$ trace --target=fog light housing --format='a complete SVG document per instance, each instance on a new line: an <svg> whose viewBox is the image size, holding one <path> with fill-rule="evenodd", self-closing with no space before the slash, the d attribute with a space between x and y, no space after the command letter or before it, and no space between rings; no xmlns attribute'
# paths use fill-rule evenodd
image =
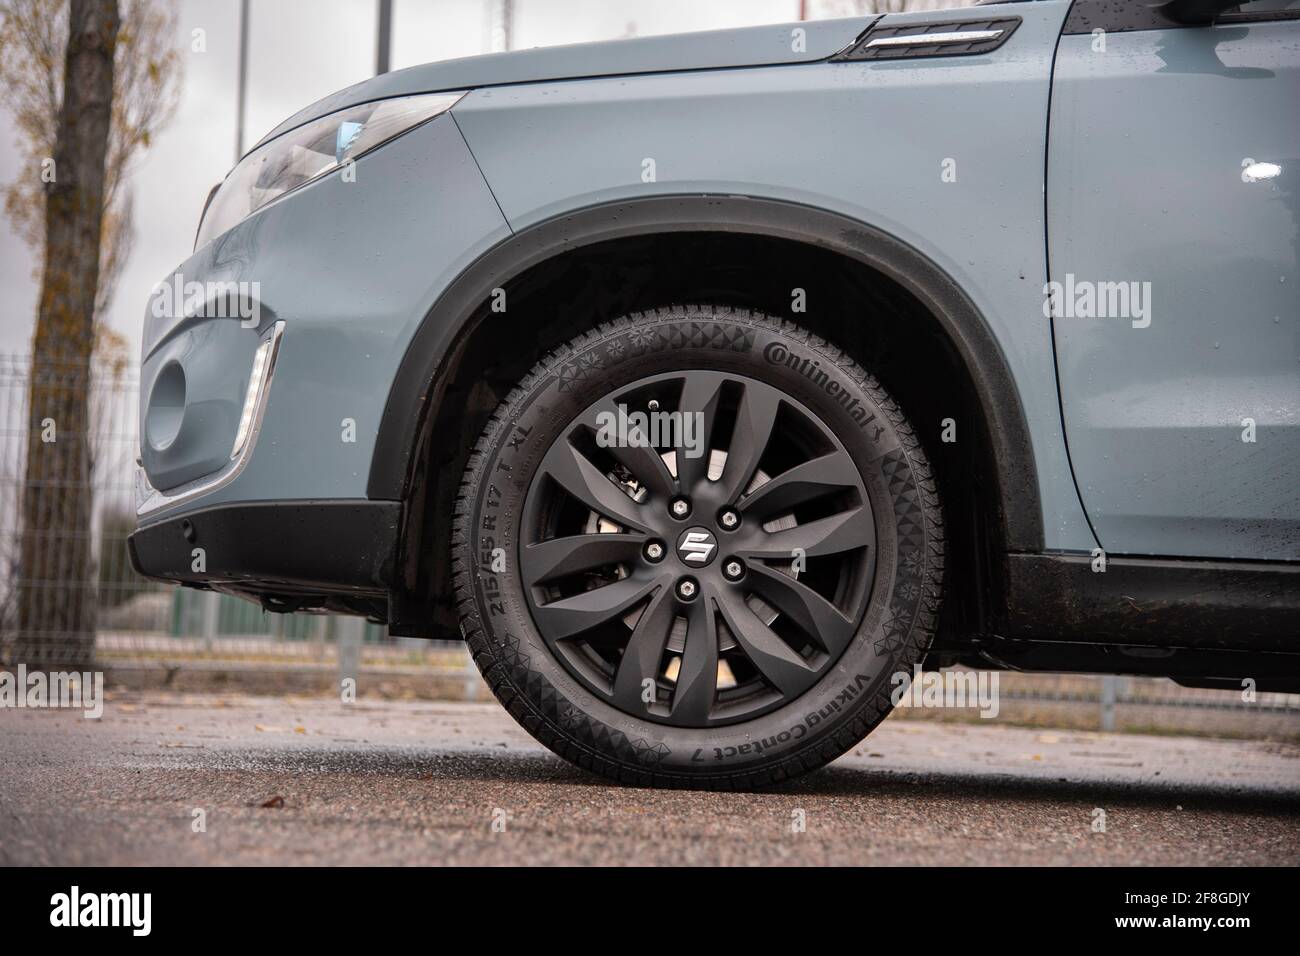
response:
<svg viewBox="0 0 1300 956"><path fill-rule="evenodd" d="M154 451L161 452L170 447L180 433L185 419L187 386L185 373L181 365L173 361L165 365L157 377L149 397L144 420L144 439Z"/></svg>
<svg viewBox="0 0 1300 956"><path fill-rule="evenodd" d="M255 353L240 421L229 461L216 473L165 492L155 489L140 460L136 481L137 515L142 519L161 508L174 506L213 492L234 480L247 465L261 425L285 324L284 320L278 320L270 333L259 345Z"/></svg>

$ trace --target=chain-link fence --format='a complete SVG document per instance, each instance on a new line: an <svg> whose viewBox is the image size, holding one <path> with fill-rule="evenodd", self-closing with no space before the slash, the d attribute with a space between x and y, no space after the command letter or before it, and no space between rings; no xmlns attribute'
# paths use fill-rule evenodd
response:
<svg viewBox="0 0 1300 956"><path fill-rule="evenodd" d="M167 686L199 690L234 686L266 692L337 689L340 675L365 675L365 691L418 697L486 698L486 694L461 643L393 638L384 628L352 618L270 613L232 596L165 585L138 576L130 565L125 539L135 527L134 472L137 452L138 372L135 368L97 366L88 374L60 368L33 384L27 359L0 356L0 656L0 664L90 663L108 670L117 685ZM1167 680L1070 675L1000 674L1000 719L1045 726L1300 737L1300 695L1188 689ZM30 404L62 397L79 388L88 397L86 427L80 430ZM969 713L915 708L907 716L970 717Z"/></svg>

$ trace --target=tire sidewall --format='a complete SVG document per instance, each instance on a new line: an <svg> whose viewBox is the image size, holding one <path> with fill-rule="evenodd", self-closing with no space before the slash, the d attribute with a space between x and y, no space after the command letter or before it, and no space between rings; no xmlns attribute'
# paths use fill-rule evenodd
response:
<svg viewBox="0 0 1300 956"><path fill-rule="evenodd" d="M898 410L862 371L809 334L786 324L722 310L679 310L639 317L587 337L528 379L512 397L480 465L466 525L474 604L489 652L505 668L516 691L572 743L628 766L659 773L696 775L730 773L782 761L821 746L871 708L869 724L836 752L848 748L890 709L896 673L910 673L930 642L924 602L927 576L938 573L928 549L926 507L911 466L915 445ZM744 375L776 386L817 414L839 438L861 472L873 513L877 535L874 577L864 617L848 648L813 687L784 706L745 722L699 729L674 727L626 714L592 693L556 659L534 626L517 569L521 513L530 484L545 453L579 413L612 390L646 376L692 368L714 369ZM498 547L508 556L505 574L492 572L492 556Z"/></svg>

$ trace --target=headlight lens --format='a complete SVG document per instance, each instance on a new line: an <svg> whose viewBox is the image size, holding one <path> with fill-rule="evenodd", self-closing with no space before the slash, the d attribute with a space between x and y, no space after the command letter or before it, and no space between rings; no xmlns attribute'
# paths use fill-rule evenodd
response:
<svg viewBox="0 0 1300 956"><path fill-rule="evenodd" d="M244 157L229 174L206 209L195 243L197 248L220 235L258 209L289 192L336 169L406 131L445 112L464 95L462 91L385 99L345 109L287 132Z"/></svg>

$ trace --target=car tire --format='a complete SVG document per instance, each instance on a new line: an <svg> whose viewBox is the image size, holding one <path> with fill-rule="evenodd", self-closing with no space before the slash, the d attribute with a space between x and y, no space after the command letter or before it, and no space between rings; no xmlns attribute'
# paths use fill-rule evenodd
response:
<svg viewBox="0 0 1300 956"><path fill-rule="evenodd" d="M851 749L890 713L901 678L921 662L933 638L941 598L944 546L939 496L920 442L899 407L876 381L841 350L790 322L744 310L702 305L635 313L582 334L541 360L499 406L471 454L456 504L452 543L456 597L463 635L486 682L515 719L543 745L580 767L632 785L720 789L759 788L815 769ZM634 411L657 412L663 425L657 435Z"/></svg>

